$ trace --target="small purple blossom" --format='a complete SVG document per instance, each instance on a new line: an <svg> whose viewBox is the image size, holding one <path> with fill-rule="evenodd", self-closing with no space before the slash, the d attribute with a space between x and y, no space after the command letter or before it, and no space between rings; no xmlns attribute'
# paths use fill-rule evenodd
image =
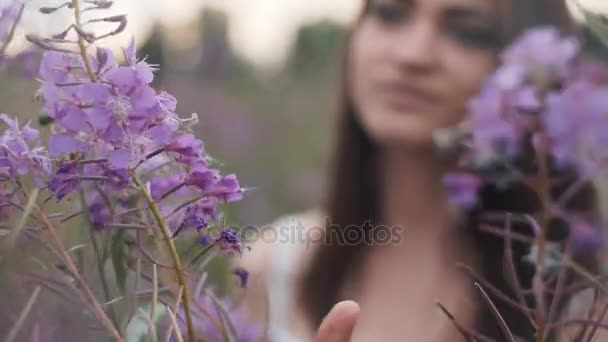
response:
<svg viewBox="0 0 608 342"><path fill-rule="evenodd" d="M216 201L212 198L206 198L199 201L192 205L188 206L185 210L185 215L182 224L182 226L190 228L194 228L198 230L201 230L208 227L211 221L217 221L218 219Z"/></svg>
<svg viewBox="0 0 608 342"><path fill-rule="evenodd" d="M178 174L178 175L163 177L155 177L151 179L150 191L152 198L158 201L169 191L176 188L178 186L183 183L183 176ZM188 194L189 193L186 188L182 187L175 192Z"/></svg>
<svg viewBox="0 0 608 342"><path fill-rule="evenodd" d="M572 249L575 254L594 254L601 250L604 244L605 236L600 224L591 222L588 220L576 215L570 215L568 219L570 226L570 233L569 238Z"/></svg>
<svg viewBox="0 0 608 342"><path fill-rule="evenodd" d="M112 210L109 206L109 203L107 203L103 196L96 192L92 192L92 194L86 199L86 203L90 218L93 228L98 229L102 229L104 225L112 223L113 219Z"/></svg>
<svg viewBox="0 0 608 342"><path fill-rule="evenodd" d="M478 200L477 195L479 189L482 183L482 181L480 177L474 174L464 173L451 173L445 175L442 180L443 183L446 188L450 202L464 209L469 209L475 206Z"/></svg>
<svg viewBox="0 0 608 342"><path fill-rule="evenodd" d="M51 166L50 161L45 149L40 144L38 130L32 128L27 124L20 128L18 121L11 119L7 114L0 114L0 118L8 127L4 130L0 136L0 169L10 177L24 176L32 172L36 182L40 182L42 178L49 174Z"/></svg>
<svg viewBox="0 0 608 342"><path fill-rule="evenodd" d="M76 190L79 184L79 179L78 168L79 166L78 161L70 161L61 163L59 167L55 173L51 178L48 184L49 191L50 190L58 200L61 200L71 193Z"/></svg>
<svg viewBox="0 0 608 342"><path fill-rule="evenodd" d="M242 288L246 288L248 283L249 276L249 272L245 269L241 267L238 267L233 270L233 274L238 278L239 282L239 286Z"/></svg>
<svg viewBox="0 0 608 342"><path fill-rule="evenodd" d="M522 66L528 70L530 74L540 75L547 77L554 75L559 78L565 78L571 76L575 62L581 50L580 43L575 38L569 37L563 37L559 31L552 27L541 27L526 31L519 39L502 54L502 59L505 64Z"/></svg>
<svg viewBox="0 0 608 342"><path fill-rule="evenodd" d="M238 201L242 198L243 191L241 188L235 175L231 174L222 177L217 170L204 167L193 170L186 179L185 184L196 187L201 190L204 194L215 197L226 203Z"/></svg>
<svg viewBox="0 0 608 342"><path fill-rule="evenodd" d="M221 232L219 237L215 240L216 245L220 247L220 249L227 253L227 254L231 254L235 253L241 255L242 253L242 247L240 239L236 231L231 229L225 229L221 231Z"/></svg>
<svg viewBox="0 0 608 342"><path fill-rule="evenodd" d="M180 135L175 137L172 142L165 147L165 151L171 152L175 152L184 156L191 157L196 157L200 156L203 151L203 145L202 141L198 139L192 134L187 134Z"/></svg>
<svg viewBox="0 0 608 342"><path fill-rule="evenodd" d="M600 164L608 160L608 153L605 148L608 144L608 86L599 86L586 82L577 82L567 86L562 92L549 94L547 98L547 112L543 117L543 121L547 134L551 140L550 145L552 154L560 165L575 165L581 174L592 175L596 173Z"/></svg>
<svg viewBox="0 0 608 342"><path fill-rule="evenodd" d="M526 125L517 107L525 103L526 107L531 105L532 100L523 98L527 96L511 89L510 93L501 89L493 80L489 80L479 95L470 102L470 114L468 123L472 138L472 148L476 163L483 165L496 159L500 155L510 158L519 151L524 134ZM515 103L509 100L519 97L519 101Z"/></svg>

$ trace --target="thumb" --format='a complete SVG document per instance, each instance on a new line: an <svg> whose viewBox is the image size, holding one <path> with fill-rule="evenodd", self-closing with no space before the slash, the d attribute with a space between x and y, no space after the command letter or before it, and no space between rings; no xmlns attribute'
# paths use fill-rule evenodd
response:
<svg viewBox="0 0 608 342"><path fill-rule="evenodd" d="M360 309L358 304L353 301L342 301L335 305L329 313L324 319L321 324L318 331L316 342L349 342L359 315Z"/></svg>

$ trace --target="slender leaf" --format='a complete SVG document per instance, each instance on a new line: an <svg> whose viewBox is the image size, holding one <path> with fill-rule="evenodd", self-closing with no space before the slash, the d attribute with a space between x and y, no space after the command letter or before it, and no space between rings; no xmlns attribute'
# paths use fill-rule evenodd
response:
<svg viewBox="0 0 608 342"><path fill-rule="evenodd" d="M126 264L128 254L123 239L125 232L124 230L119 230L114 233L112 237L111 248L111 256L113 267L115 274L116 280L118 287L123 295L126 293L126 284L127 276L128 272Z"/></svg>
<svg viewBox="0 0 608 342"><path fill-rule="evenodd" d="M39 188L34 188L29 196L27 205L15 228L10 235L10 240L11 246L15 245L17 238L20 232L25 226L33 210L36 205L36 201L38 197L39 193Z"/></svg>

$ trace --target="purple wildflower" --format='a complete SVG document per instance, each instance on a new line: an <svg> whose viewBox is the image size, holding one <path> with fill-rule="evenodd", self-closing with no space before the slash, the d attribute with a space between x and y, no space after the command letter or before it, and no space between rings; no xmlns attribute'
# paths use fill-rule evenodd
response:
<svg viewBox="0 0 608 342"><path fill-rule="evenodd" d="M172 142L165 147L165 151L171 152L175 152L184 156L191 157L196 157L200 156L203 152L203 145L202 141L198 139L192 134L184 134L175 137Z"/></svg>
<svg viewBox="0 0 608 342"><path fill-rule="evenodd" d="M61 200L71 193L76 190L79 184L78 171L79 166L78 161L70 161L61 163L59 167L49 182L48 187L50 191L54 194L57 200Z"/></svg>
<svg viewBox="0 0 608 342"><path fill-rule="evenodd" d="M197 187L199 189L205 194L217 198L225 203L239 201L242 197L243 190L241 188L235 175L231 174L222 177L217 170L204 167L190 171L191 172L186 179L185 184Z"/></svg>
<svg viewBox="0 0 608 342"><path fill-rule="evenodd" d="M230 174L223 177L218 181L212 185L207 189L206 193L217 198L221 200L225 203L235 202L241 200L243 197L243 191L238 182L236 175Z"/></svg>
<svg viewBox="0 0 608 342"><path fill-rule="evenodd" d="M235 304L226 299L220 299L217 303L207 296L196 298L197 304L192 309L195 329L198 335L202 336L208 341L213 342L225 340L223 332L220 330L222 322L226 319L229 319L238 336L233 336L238 342L250 342L259 341L263 333L263 327L254 323L249 321L244 311L235 307ZM177 313L181 331L185 334L186 330L185 319L183 309L181 306ZM221 313L217 307L218 303L222 307L223 311L227 313L227 317ZM202 313L201 308L204 308L205 312L209 314L214 322L210 321L206 314ZM176 339L171 340L176 342Z"/></svg>
<svg viewBox="0 0 608 342"><path fill-rule="evenodd" d="M56 84L62 84L82 82L85 81L87 76L85 70L84 62L81 56L77 54L57 52L58 51L45 51L43 55L39 70L39 74L43 80Z"/></svg>
<svg viewBox="0 0 608 342"><path fill-rule="evenodd" d="M217 221L218 217L216 211L216 204L214 198L205 198L186 208L184 217L182 225L185 227L194 228L198 230L201 230L208 227L211 221Z"/></svg>
<svg viewBox="0 0 608 342"><path fill-rule="evenodd" d="M543 124L550 139L551 153L555 158L559 165L576 165L579 172L585 175L593 175L597 170L599 164L608 160L608 154L605 147L608 143L608 121L606 117L608 110L608 86L597 86L587 82L577 82L566 87L562 92L549 94L547 98L547 111L543 117Z"/></svg>
<svg viewBox="0 0 608 342"><path fill-rule="evenodd" d="M508 97L501 90L494 87L494 84L489 83L479 96L472 100L470 108L471 111L468 123L472 138L472 148L475 161L481 165L494 160L500 156L513 157L519 150L524 133L524 123L518 120L516 111L508 101Z"/></svg>
<svg viewBox="0 0 608 342"><path fill-rule="evenodd" d="M104 225L112 223L113 218L112 211L105 199L98 192L93 192L86 200L87 207L92 226L96 229L100 229L104 227Z"/></svg>
<svg viewBox="0 0 608 342"><path fill-rule="evenodd" d="M228 254L232 254L235 253L241 255L242 253L242 247L240 239L237 232L231 229L224 229L220 234L220 235L215 242L220 248L222 250Z"/></svg>
<svg viewBox="0 0 608 342"><path fill-rule="evenodd" d="M482 182L480 177L474 174L462 173L450 173L443 177L442 181L447 190L450 202L464 209L469 209L473 207L477 204L477 193Z"/></svg>
<svg viewBox="0 0 608 342"><path fill-rule="evenodd" d="M213 240L209 234L203 233L202 233L199 239L199 244L204 247L208 246L213 243Z"/></svg>
<svg viewBox="0 0 608 342"><path fill-rule="evenodd" d="M569 37L563 37L557 29L550 27L542 27L526 31L515 43L502 54L502 61L507 64L522 66L532 74L542 77L550 77L555 74L559 79L569 77L572 73L574 64L580 52L580 43L575 38Z"/></svg>
<svg viewBox="0 0 608 342"><path fill-rule="evenodd" d="M0 136L0 167L9 177L18 176L23 176L32 172L37 182L40 182L42 178L50 173L50 161L45 150L40 144L38 130L31 128L28 123L23 127L19 127L18 121L11 119L7 114L0 114L0 119L8 126Z"/></svg>
<svg viewBox="0 0 608 342"><path fill-rule="evenodd" d="M160 202L160 210L168 215L180 206L178 199L203 198L197 202L179 210L167 222L175 233L184 228L194 228L200 231L217 219L218 204L237 201L242 198L243 192L235 175L222 176L218 170L211 167L202 141L190 133L191 125L197 121L195 116L189 119L182 119L175 113L177 101L171 94L164 92L157 93L150 85L153 79L155 67L137 59L135 41L122 51L127 64L119 65L110 50L98 48L96 55L90 61L95 75L94 80L89 79L81 57L74 54L58 52L46 52L41 60L40 73L42 84L38 94L44 99L44 108L54 120L53 132L49 139L50 156L70 160L74 158L95 160L99 162L84 164L81 176L76 161L62 164L52 178L48 186L58 200L62 199L77 188L80 181L93 182L114 202L118 194L129 193L130 173L134 171L146 176L152 197ZM220 238L212 240L225 250L241 253L239 241L232 241L227 231ZM97 201L90 207L91 215L106 218L107 211L101 202ZM177 195L164 198L168 192ZM171 165L171 170L165 169L164 165Z"/></svg>
<svg viewBox="0 0 608 342"><path fill-rule="evenodd" d="M151 179L150 191L152 198L158 201L169 191L176 188L178 185L183 184L183 176L178 174L173 176L163 177L155 177ZM175 192L185 194L189 193L186 188L182 187Z"/></svg>
<svg viewBox="0 0 608 342"><path fill-rule="evenodd" d="M570 233L569 237L571 246L575 254L593 254L599 252L604 245L605 237L600 225L596 223L593 223L579 216L571 215L567 218L570 224Z"/></svg>
<svg viewBox="0 0 608 342"><path fill-rule="evenodd" d="M239 286L242 288L246 288L248 283L249 276L249 272L243 268L242 267L238 267L233 270L233 274L238 278L239 282Z"/></svg>

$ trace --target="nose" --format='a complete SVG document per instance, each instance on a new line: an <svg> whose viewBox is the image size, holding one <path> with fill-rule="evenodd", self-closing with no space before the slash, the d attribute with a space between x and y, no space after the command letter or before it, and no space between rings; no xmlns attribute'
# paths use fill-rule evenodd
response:
<svg viewBox="0 0 608 342"><path fill-rule="evenodd" d="M412 21L402 26L399 30L395 32L395 41L392 45L392 56L394 60L400 67L410 69L414 71L427 71L436 65L440 52L438 46L438 34L437 30L432 23L421 18L422 19Z"/></svg>

